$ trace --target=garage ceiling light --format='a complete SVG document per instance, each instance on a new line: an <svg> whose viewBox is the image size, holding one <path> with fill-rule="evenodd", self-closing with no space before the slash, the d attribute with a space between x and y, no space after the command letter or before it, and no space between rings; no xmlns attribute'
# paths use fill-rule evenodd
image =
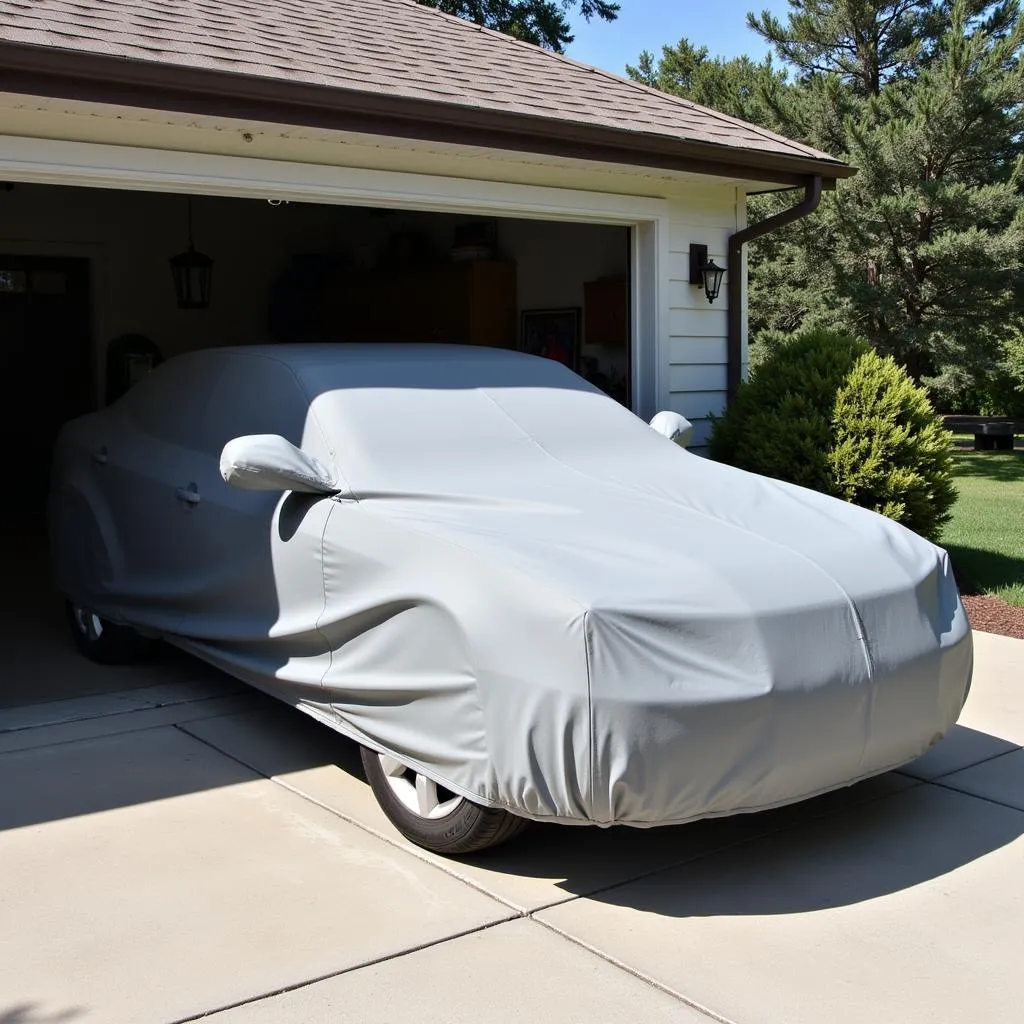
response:
<svg viewBox="0 0 1024 1024"><path fill-rule="evenodd" d="M209 307L212 282L213 260L195 249L192 228L192 208L191 197L188 197L188 250L170 259L178 308L185 309L205 309Z"/></svg>

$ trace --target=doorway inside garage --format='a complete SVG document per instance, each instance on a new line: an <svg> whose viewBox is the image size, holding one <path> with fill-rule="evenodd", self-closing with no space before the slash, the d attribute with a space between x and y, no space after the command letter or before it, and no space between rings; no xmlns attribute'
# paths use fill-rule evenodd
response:
<svg viewBox="0 0 1024 1024"><path fill-rule="evenodd" d="M39 497L46 489L50 449L63 422L89 411L93 397L90 377L92 371L89 260L0 253L0 430L6 443L5 468L18 486L8 513L13 519L36 515Z"/></svg>
<svg viewBox="0 0 1024 1024"><path fill-rule="evenodd" d="M81 694L83 672L64 629L60 599L49 584L45 515L50 448L63 421L101 407L155 363L198 348L270 343L379 341L446 342L522 349L566 363L623 404L632 406L631 228L615 225L339 205L19 183L0 191L0 357L3 369L2 420L6 438L17 438L17 486L8 488L0 550L11 586L0 601L0 633L16 672L0 685L0 706ZM210 259L209 302L201 308L181 307L169 261L190 247Z"/></svg>

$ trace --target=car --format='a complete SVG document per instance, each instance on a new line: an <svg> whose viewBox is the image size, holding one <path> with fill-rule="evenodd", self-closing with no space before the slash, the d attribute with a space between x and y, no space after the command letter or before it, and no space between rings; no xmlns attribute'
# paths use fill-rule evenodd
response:
<svg viewBox="0 0 1024 1024"><path fill-rule="evenodd" d="M55 448L49 511L54 571L76 641L86 656L107 663L137 658L156 640L167 641L288 702L361 745L366 776L387 816L415 844L450 855L473 852L511 838L528 821L653 827L768 808L811 797L902 765L925 752L955 724L971 681L972 637L946 552L889 519L830 497L721 465L685 448L690 425L672 411L645 422L558 362L507 350L426 344L251 345L198 351L168 359L110 406L66 425Z"/></svg>

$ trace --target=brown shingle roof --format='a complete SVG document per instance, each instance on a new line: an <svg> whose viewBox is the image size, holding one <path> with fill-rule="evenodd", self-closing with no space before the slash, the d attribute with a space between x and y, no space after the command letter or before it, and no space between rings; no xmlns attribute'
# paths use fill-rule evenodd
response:
<svg viewBox="0 0 1024 1024"><path fill-rule="evenodd" d="M786 158L829 163L841 175L844 166L825 154L739 120L443 14L409 0L0 0L0 40L10 43L172 69L189 69L443 105L453 111L494 112L576 126L588 126Z"/></svg>

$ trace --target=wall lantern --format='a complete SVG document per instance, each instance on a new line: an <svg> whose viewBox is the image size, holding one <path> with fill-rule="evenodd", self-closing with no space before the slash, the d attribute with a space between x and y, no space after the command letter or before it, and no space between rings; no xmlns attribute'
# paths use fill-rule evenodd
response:
<svg viewBox="0 0 1024 1024"><path fill-rule="evenodd" d="M689 252L690 284L703 286L705 294L710 304L718 297L726 268L718 267L713 261L708 259L708 246L691 242Z"/></svg>
<svg viewBox="0 0 1024 1024"><path fill-rule="evenodd" d="M192 205L190 196L188 202L188 250L173 257L169 261L173 277L178 309L205 309L209 307L212 278L213 260L196 250L193 242L192 225Z"/></svg>

